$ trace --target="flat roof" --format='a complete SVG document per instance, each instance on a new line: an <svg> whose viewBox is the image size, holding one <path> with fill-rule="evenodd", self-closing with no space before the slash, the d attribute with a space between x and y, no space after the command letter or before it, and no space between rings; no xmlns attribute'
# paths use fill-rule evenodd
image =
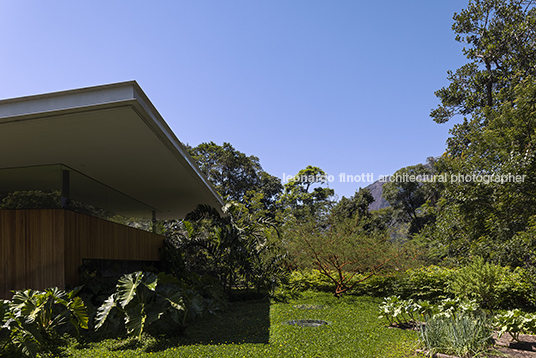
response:
<svg viewBox="0 0 536 358"><path fill-rule="evenodd" d="M135 81L125 82L17 98L0 100L0 160L0 168L7 168L59 164L64 164L106 185L160 211L163 219L182 218L199 204L206 204L220 209L223 204L222 199L205 177L140 87Z"/></svg>

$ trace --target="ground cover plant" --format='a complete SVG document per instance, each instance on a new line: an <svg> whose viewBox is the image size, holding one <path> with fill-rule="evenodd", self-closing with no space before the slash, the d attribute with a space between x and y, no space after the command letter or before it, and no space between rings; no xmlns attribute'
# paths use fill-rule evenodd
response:
<svg viewBox="0 0 536 358"><path fill-rule="evenodd" d="M417 340L417 333L413 331L386 328L377 318L379 299L367 297L344 296L338 300L328 293L306 292L300 298L288 300L288 302L272 302L264 300L238 302L231 304L225 312L217 316L209 316L192 323L186 330L184 336L168 337L143 335L141 342L133 338L113 339L81 344L74 343L64 349L64 356L84 358L92 357L241 357L248 356L271 357L405 357L415 351ZM297 319L316 319L326 321L330 324L317 327L302 327L285 324L285 322ZM319 307L312 309L303 309L303 307Z"/></svg>

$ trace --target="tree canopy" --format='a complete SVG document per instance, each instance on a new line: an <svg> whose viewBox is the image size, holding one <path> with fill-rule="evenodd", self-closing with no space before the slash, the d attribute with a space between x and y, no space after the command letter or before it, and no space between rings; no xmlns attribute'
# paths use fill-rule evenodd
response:
<svg viewBox="0 0 536 358"><path fill-rule="evenodd" d="M252 155L248 156L237 150L229 143L224 142L221 147L213 142L208 143L202 143L195 147L188 147L189 153L196 162L201 170L216 189L225 200L231 200L246 204L254 197L262 204L264 210L273 211L274 205L283 189L280 179L267 173L263 170L258 157Z"/></svg>
<svg viewBox="0 0 536 358"><path fill-rule="evenodd" d="M431 116L437 123L444 123L457 114L468 115L485 107L493 107L513 99L513 88L529 76L534 75L536 71L536 10L533 0L471 0L467 8L453 15L454 23L452 28L456 35L455 40L466 45L463 51L469 62L455 71L447 71L450 85L435 92L441 103L438 108L431 111Z"/></svg>
<svg viewBox="0 0 536 358"><path fill-rule="evenodd" d="M326 214L332 201L334 190L327 187L321 187L328 184L327 174L320 168L309 165L304 169L300 170L290 181L284 184L284 191L279 201L280 206L295 217L300 220L309 216L320 217ZM312 188L315 185L317 186Z"/></svg>

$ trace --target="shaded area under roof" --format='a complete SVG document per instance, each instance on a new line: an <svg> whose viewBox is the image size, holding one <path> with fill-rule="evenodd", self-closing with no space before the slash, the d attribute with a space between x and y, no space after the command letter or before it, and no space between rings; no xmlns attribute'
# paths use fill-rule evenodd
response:
<svg viewBox="0 0 536 358"><path fill-rule="evenodd" d="M10 99L0 101L0 155L0 168L9 168L59 164L64 164L110 187L160 211L163 219L181 218L199 204L206 204L219 209L224 202L200 171L185 149L135 81L126 82L33 96Z"/></svg>

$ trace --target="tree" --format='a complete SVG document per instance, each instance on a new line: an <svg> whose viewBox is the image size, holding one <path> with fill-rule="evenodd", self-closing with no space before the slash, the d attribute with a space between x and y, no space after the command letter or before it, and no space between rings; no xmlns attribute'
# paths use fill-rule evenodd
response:
<svg viewBox="0 0 536 358"><path fill-rule="evenodd" d="M263 195L257 199L262 203L264 209L273 213L275 210L275 203L278 199L283 189L280 179L265 172L262 168L258 157L252 156L247 156L243 153L235 149L231 144L224 142L222 147L210 141L210 143L203 143L194 148L188 147L189 153L196 162L199 167L204 174L226 201L236 201L242 203L247 203L247 197L254 196L255 192Z"/></svg>
<svg viewBox="0 0 536 358"><path fill-rule="evenodd" d="M430 115L437 123L444 123L457 114L468 115L485 107L492 107L513 100L512 89L529 76L534 75L536 71L536 10L533 0L470 0L468 8L454 14L454 23L452 28L456 34L456 41L466 44L462 52L471 61L455 71L447 71L450 85L435 92L441 103Z"/></svg>
<svg viewBox="0 0 536 358"><path fill-rule="evenodd" d="M374 198L369 190L367 189L360 188L358 192L357 190L354 195L349 198L343 196L341 200L331 209L330 215L333 220L342 220L356 216L356 215L362 218L367 218L371 217L371 213L369 211L369 206L374 200Z"/></svg>
<svg viewBox="0 0 536 358"><path fill-rule="evenodd" d="M426 165L420 164L403 168L397 171L392 177L391 181L384 184L383 189L382 197L388 201L393 209L393 213L398 220L403 223L409 223L409 234L413 234L419 232L421 228L429 222L434 220L432 215L422 207L427 203L433 206L437 201L439 194L436 172L433 166L433 158L429 158L429 163Z"/></svg>
<svg viewBox="0 0 536 358"><path fill-rule="evenodd" d="M328 183L328 175L321 169L310 165L300 171L288 183L284 184L284 191L278 203L282 208L295 217L300 220L311 216L319 218L324 216L328 213L329 206L332 202L331 198L334 194L334 190L326 187L320 187ZM308 190L314 185L319 185L311 191Z"/></svg>
<svg viewBox="0 0 536 358"><path fill-rule="evenodd" d="M536 82L532 78L528 78L512 90L514 99L495 108L487 108L474 114L472 120L465 120L453 137L449 139L447 153L439 160L438 165L441 171L449 173L451 178L445 186L442 203L438 207L438 219L434 227L432 235L449 255L461 256L478 255L501 264L517 266L530 264L524 259L527 253L519 252L519 248L527 246L520 242L518 233L526 231L531 225L531 218L536 212L536 162L535 158L536 138ZM486 122L486 127L482 129L481 122Z"/></svg>
<svg viewBox="0 0 536 358"><path fill-rule="evenodd" d="M306 222L301 222L288 232L286 243L292 259L294 259L296 267L308 269L316 269L334 283L334 295L338 297L372 276L380 274L387 274L403 267L409 254L407 249L392 242L385 231L379 231L371 232L368 228L370 224L370 219L355 216L338 221L326 227L326 226L312 219Z"/></svg>
<svg viewBox="0 0 536 358"><path fill-rule="evenodd" d="M456 40L467 44L463 51L470 62L453 73L448 71L450 85L436 92L441 105L430 114L437 123L444 123L457 114L470 116L452 128L446 152L437 163L438 170L449 175L449 180L445 187L438 205L436 222L424 230L434 247L444 254L457 259L476 254L494 262L516 266L531 264L526 255L518 250L527 247L527 235L523 235L531 226L531 218L536 209L535 201L536 187L533 156L534 119L535 90L534 77L536 70L536 9L534 0L471 0L467 8L454 15L453 29L456 34ZM514 180L519 176L525 180Z"/></svg>

